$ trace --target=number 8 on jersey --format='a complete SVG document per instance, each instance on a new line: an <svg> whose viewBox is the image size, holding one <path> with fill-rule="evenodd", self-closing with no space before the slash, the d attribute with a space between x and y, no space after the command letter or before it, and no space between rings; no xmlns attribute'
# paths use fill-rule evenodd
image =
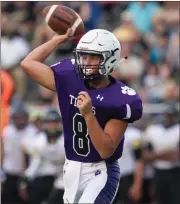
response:
<svg viewBox="0 0 180 204"><path fill-rule="evenodd" d="M73 148L75 152L79 155L84 156L86 157L90 152L90 142L88 136L88 131L85 120L84 119L81 114L77 113L76 113L73 118L73 130L74 134L73 137Z"/></svg>

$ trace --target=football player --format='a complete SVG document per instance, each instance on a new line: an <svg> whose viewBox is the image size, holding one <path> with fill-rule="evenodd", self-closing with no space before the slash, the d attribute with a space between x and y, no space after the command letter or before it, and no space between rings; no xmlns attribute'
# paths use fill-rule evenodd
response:
<svg viewBox="0 0 180 204"><path fill-rule="evenodd" d="M34 144L31 145L31 152L29 152L31 157L30 164L26 170L25 170L24 174L21 178L19 184L19 190L20 194L24 199L30 197L30 201L33 203L39 204L48 199L50 204L53 204L58 197L59 203L63 203L63 186L56 186L57 180L55 183L54 182L56 177L62 183L64 159L65 159L63 134L62 131L61 118L58 112L55 108L50 108L46 113L43 119L42 124L42 130L33 138L35 139L30 141ZM52 188L53 188L53 192L51 194ZM50 199L48 198L51 193ZM53 187L53 182L55 186Z"/></svg>
<svg viewBox="0 0 180 204"><path fill-rule="evenodd" d="M137 127L129 126L126 131L125 133L124 148L123 155L119 160L119 164L121 168L121 176L119 189L115 200L117 204L121 203L126 204L134 204L139 203L142 194L143 174L143 167L144 169L142 158L142 133L139 129L135 128Z"/></svg>
<svg viewBox="0 0 180 204"><path fill-rule="evenodd" d="M175 104L166 104L167 108L163 114L161 120L156 124L150 126L146 128L145 134L144 141L146 145L143 155L145 162L153 165L154 169L154 178L153 180L155 188L155 195L158 203L161 204L170 204L168 203L175 204L180 203L180 196L179 192L180 186L180 178L179 174L180 170L179 162L180 150L180 144L179 131L180 127L178 119L178 111L175 107Z"/></svg>
<svg viewBox="0 0 180 204"><path fill-rule="evenodd" d="M5 173L6 177L6 179L4 182L3 186L3 190L1 200L2 198L2 203L19 203L23 202L18 193L18 181L26 166L27 165L26 160L23 159L23 154L21 150L21 146L27 143L32 136L32 135L36 135L37 130L33 125L29 123L29 114L26 108L26 107L21 105L13 109L11 117L11 123L8 124L4 129L3 140L4 138L4 150L3 169Z"/></svg>
<svg viewBox="0 0 180 204"><path fill-rule="evenodd" d="M117 81L109 75L113 70L119 66L121 48L118 40L111 32L101 29L95 29L88 32L81 38L74 52L74 59L65 59L49 67L43 63L48 56L61 44L72 37L72 30L68 29L67 33L59 36L55 36L49 41L33 50L21 63L22 70L43 86L57 92L62 119L64 132L66 159L64 167L64 182L65 188L64 199L64 203L112 203L119 185L120 175L120 168L117 160L122 156L124 136L128 124L140 119L142 115L142 102L139 96L135 91L119 81Z"/></svg>

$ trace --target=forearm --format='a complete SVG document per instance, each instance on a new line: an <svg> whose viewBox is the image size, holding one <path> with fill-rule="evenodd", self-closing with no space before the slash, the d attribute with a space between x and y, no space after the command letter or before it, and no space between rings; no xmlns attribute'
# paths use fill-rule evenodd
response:
<svg viewBox="0 0 180 204"><path fill-rule="evenodd" d="M24 176L25 176L30 179L34 178L36 175L39 167L41 163L41 158L39 157L34 158L32 159L30 164L28 168L24 171Z"/></svg>
<svg viewBox="0 0 180 204"><path fill-rule="evenodd" d="M95 116L94 116L93 113L86 115L85 118L86 123L91 140L94 146L99 153L102 158L107 158L113 154L115 149L113 145L113 143L109 135L106 134L99 124Z"/></svg>
<svg viewBox="0 0 180 204"><path fill-rule="evenodd" d="M45 43L35 49L29 54L28 55L24 60L29 60L41 62L44 62L49 55L54 51L61 42L63 42L63 40L56 38L52 38L52 39Z"/></svg>
<svg viewBox="0 0 180 204"><path fill-rule="evenodd" d="M180 160L180 154L179 149L173 149L175 150L164 151L166 152L159 153L158 158L161 159L168 161L176 161Z"/></svg>
<svg viewBox="0 0 180 204"><path fill-rule="evenodd" d="M134 176L134 185L137 185L140 189L142 187L143 175L143 169L144 165L142 160L138 160L136 163L136 168Z"/></svg>
<svg viewBox="0 0 180 204"><path fill-rule="evenodd" d="M179 160L179 156L180 156L179 150L168 150L170 151L166 151L158 153L153 152L149 151L145 151L143 154L143 158L145 163L151 163L157 160L172 161L177 161Z"/></svg>

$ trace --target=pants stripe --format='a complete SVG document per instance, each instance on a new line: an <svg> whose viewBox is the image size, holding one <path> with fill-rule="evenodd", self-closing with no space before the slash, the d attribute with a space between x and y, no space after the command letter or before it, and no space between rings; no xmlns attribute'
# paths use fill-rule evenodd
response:
<svg viewBox="0 0 180 204"><path fill-rule="evenodd" d="M104 187L100 192L95 201L94 204L111 204L113 201L117 192L119 184L120 178L120 168L118 162L119 161L114 161L116 162L108 163L106 161L107 171L107 179L106 183Z"/></svg>

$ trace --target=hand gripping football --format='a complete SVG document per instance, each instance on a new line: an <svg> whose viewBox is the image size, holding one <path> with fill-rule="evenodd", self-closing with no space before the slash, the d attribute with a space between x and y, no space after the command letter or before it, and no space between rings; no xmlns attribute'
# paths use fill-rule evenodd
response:
<svg viewBox="0 0 180 204"><path fill-rule="evenodd" d="M61 35L65 34L68 28L72 28L73 32L73 36L78 36L83 34L85 29L84 28L84 24L80 16L73 10L65 6L57 5L50 5L52 6L48 6L43 9L43 12L45 19L46 22L52 30Z"/></svg>

